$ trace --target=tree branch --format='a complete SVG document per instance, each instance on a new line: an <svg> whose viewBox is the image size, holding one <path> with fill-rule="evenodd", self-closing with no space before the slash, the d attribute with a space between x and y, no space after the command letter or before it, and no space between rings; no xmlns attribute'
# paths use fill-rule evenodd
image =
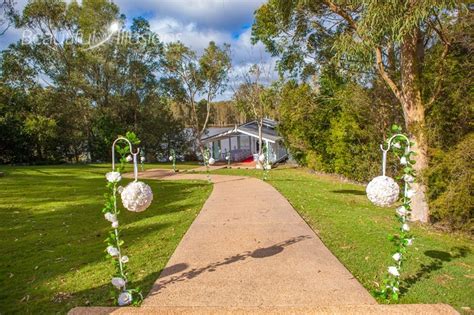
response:
<svg viewBox="0 0 474 315"><path fill-rule="evenodd" d="M375 48L376 61L377 69L380 74L382 78L387 84L395 95L399 101L403 103L403 96L396 84L390 77L386 71L383 63L383 59L382 50L380 46L376 46ZM358 27L356 22L349 13L348 13L342 8L334 3L330 0L323 0L329 6L330 10L337 14L347 21L351 29L357 33L360 38L364 39L369 42L366 37L358 32Z"/></svg>
<svg viewBox="0 0 474 315"><path fill-rule="evenodd" d="M382 52L381 48L378 45L375 49L376 59L377 69L382 78L387 84L400 102L403 102L403 96L400 91L396 84L390 77L386 71L383 63Z"/></svg>
<svg viewBox="0 0 474 315"><path fill-rule="evenodd" d="M449 51L450 45L446 43L444 46L444 48L440 59L441 63L439 70L437 74L435 85L432 96L426 104L426 107L430 107L434 102L440 94L443 80L444 65L444 61Z"/></svg>

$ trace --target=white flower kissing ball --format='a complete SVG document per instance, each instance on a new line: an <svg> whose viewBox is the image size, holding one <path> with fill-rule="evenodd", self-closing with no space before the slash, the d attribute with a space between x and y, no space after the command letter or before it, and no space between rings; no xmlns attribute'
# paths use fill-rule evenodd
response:
<svg viewBox="0 0 474 315"><path fill-rule="evenodd" d="M124 189L121 194L123 204L126 209L133 212L140 212L146 210L150 205L153 199L153 194L151 189L148 185L142 182L138 181L129 183Z"/></svg>
<svg viewBox="0 0 474 315"><path fill-rule="evenodd" d="M378 176L373 179L367 186L366 190L367 196L370 201L376 205L381 206L388 206L392 204L398 200L400 190L398 184L391 178L387 176Z"/></svg>

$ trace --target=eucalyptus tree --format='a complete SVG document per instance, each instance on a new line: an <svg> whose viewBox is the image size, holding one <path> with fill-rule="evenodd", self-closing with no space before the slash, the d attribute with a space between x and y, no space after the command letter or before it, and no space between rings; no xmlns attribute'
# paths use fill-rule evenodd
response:
<svg viewBox="0 0 474 315"><path fill-rule="evenodd" d="M243 82L234 92L233 98L236 106L239 111L245 114L245 116L254 120L257 121L259 145L258 151L259 157L262 153L263 141L263 136L262 131L265 117L266 119L273 113L275 108L276 108L277 96L276 90L270 86L268 86L271 80L271 74L272 70L271 66L265 67L265 64L253 64L246 73L242 75ZM260 161L258 161L259 167L262 167Z"/></svg>
<svg viewBox="0 0 474 315"><path fill-rule="evenodd" d="M103 160L108 153L108 142L117 134L130 130L142 135L143 143L149 150L160 149L161 143L170 137L180 142L179 125L170 113L168 102L162 96L157 78L162 50L162 44L151 30L147 21L141 18L133 20L129 31L124 28L125 18L114 3L104 0L85 0L80 3L55 0L32 0L27 3L17 20L18 24L24 31L22 38L2 52L1 75L9 93L24 94L28 101L22 102L31 105L22 107L22 133L31 135L28 140L33 145L40 143L50 146L35 152L56 151L61 158L76 159L90 153L90 158ZM19 97L11 95L8 108L14 108ZM48 159L52 154L33 155L31 159Z"/></svg>
<svg viewBox="0 0 474 315"><path fill-rule="evenodd" d="M310 1L302 0L270 0L255 12L256 21L252 28L252 42L261 41L273 55L280 56L278 67L282 73L286 72L296 76L305 77L318 72L323 64L330 62L336 63L345 74L366 72L365 76L379 75L395 96L402 108L406 126L416 144L416 170L421 173L428 165L428 146L425 116L425 111L437 98L441 89L444 77L444 64L452 45L450 29L459 16L466 13L461 1L418 1L414 0L392 1L375 1L369 0L349 1L327 0ZM413 200L413 218L422 221L428 221L428 211L424 185L419 183L415 189L419 192ZM438 43L443 47L437 58L428 60L437 66L438 77L431 81L426 80L424 69L426 65L425 53Z"/></svg>
<svg viewBox="0 0 474 315"><path fill-rule="evenodd" d="M15 9L15 6L16 2L12 0L3 0L0 4L0 36L4 35L12 25L14 25L15 21L17 18L17 13Z"/></svg>
<svg viewBox="0 0 474 315"><path fill-rule="evenodd" d="M204 145L202 141L202 137L205 133L208 125L211 113L211 105L215 98L226 89L228 78L228 73L231 69L230 46L226 44L219 48L212 40L208 46L200 56L194 51L180 42L170 43L166 45L163 59L161 63L163 75L163 80L166 84L171 92L171 96L175 99L185 104L187 108L184 112L185 123L192 129L195 142L200 150L202 156L204 152ZM202 97L202 101L198 100Z"/></svg>

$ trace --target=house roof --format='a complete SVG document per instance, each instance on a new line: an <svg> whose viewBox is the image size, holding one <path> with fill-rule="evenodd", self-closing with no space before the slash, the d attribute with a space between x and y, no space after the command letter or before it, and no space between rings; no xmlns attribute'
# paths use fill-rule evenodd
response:
<svg viewBox="0 0 474 315"><path fill-rule="evenodd" d="M240 125L234 127L223 131L210 137L206 137L202 139L205 143L209 142L223 139L244 134L255 138L259 138L258 130L258 126L257 121L253 121ZM268 119L264 119L263 123L262 132L262 139L269 142L274 143L282 139L278 134L276 130L277 123L275 121Z"/></svg>

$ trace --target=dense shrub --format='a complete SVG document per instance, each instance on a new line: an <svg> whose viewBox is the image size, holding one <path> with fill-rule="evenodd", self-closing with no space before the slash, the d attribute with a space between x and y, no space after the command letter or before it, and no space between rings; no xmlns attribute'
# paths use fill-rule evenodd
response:
<svg viewBox="0 0 474 315"><path fill-rule="evenodd" d="M456 145L452 150L445 152L436 149L432 154L431 164L426 174L428 185L428 196L430 201L431 219L433 222L438 223L453 229L462 229L469 232L474 232L474 175L474 133L471 133Z"/></svg>
<svg viewBox="0 0 474 315"><path fill-rule="evenodd" d="M371 88L365 88L351 82L346 82L333 73L325 73L321 79L322 85L316 89L307 84L298 85L294 83L287 84L282 90L279 111L280 120L279 130L285 139L287 146L296 160L301 164L319 171L339 174L351 179L359 181L368 181L373 177L380 174L381 153L378 147L384 138L389 126L402 116L390 104L390 98L386 96L384 87L375 85Z"/></svg>

